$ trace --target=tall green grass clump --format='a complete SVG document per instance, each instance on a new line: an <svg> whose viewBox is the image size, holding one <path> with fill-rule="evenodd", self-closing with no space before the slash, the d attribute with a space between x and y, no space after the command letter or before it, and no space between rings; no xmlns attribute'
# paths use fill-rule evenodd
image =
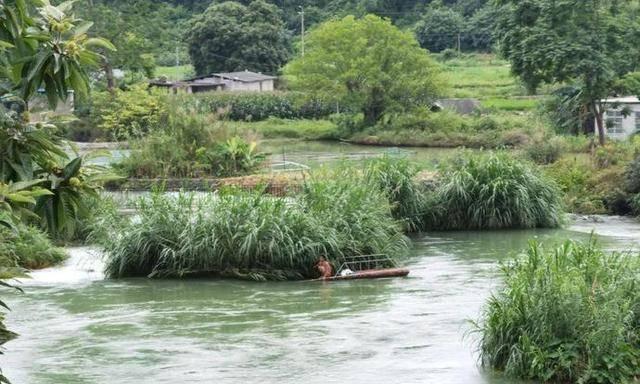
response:
<svg viewBox="0 0 640 384"><path fill-rule="evenodd" d="M477 330L480 336L479 347L481 362L487 367L501 371L510 376L529 380L558 383L633 383L640 373L640 260L637 255L604 252L593 243L585 244L568 242L556 249L547 251L539 244L532 243L524 255L513 262L503 266L504 287L488 299Z"/></svg>
<svg viewBox="0 0 640 384"><path fill-rule="evenodd" d="M492 229L515 228L550 228L557 227L561 224L563 216L561 193L555 183L542 175L533 165L516 159L505 153L492 153L490 154L465 154L459 160L445 166L441 169L438 183L428 198L429 203L426 212L427 227L431 229Z"/></svg>
<svg viewBox="0 0 640 384"><path fill-rule="evenodd" d="M415 179L418 173L419 169L407 159L395 159L385 156L383 158L372 160L367 163L364 170L365 178L382 191L387 197L392 206L391 207L393 217L403 222L407 232L414 232L420 230L424 224L422 219L425 202L425 196L424 189L419 185Z"/></svg>
<svg viewBox="0 0 640 384"><path fill-rule="evenodd" d="M393 207L384 191L355 171L343 168L335 170L324 178L320 176L306 185L300 199L305 210L317 220L326 231L335 232L338 243L337 251L334 255L336 259L352 255L387 254L392 256L402 254L407 246L401 223L392 217Z"/></svg>
<svg viewBox="0 0 640 384"><path fill-rule="evenodd" d="M223 191L215 195L207 196L183 195L172 197L158 193L138 201L138 218L113 229L112 235L103 242L107 256L106 275L113 278L137 276L162 277L177 277L199 275L215 275L260 280L291 280L316 277L314 265L321 254L337 266L345 256L384 253L394 256L402 255L407 246L399 224L391 217L389 205L383 194L363 186L350 186L345 182L318 181L310 184L299 198L274 198L260 192Z"/></svg>

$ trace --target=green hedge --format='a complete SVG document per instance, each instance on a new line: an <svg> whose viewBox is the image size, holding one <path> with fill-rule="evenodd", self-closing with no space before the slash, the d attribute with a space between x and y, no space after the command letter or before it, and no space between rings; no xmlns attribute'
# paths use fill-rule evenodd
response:
<svg viewBox="0 0 640 384"><path fill-rule="evenodd" d="M307 99L298 93L270 92L252 93L210 92L185 96L184 102L195 107L202 112L219 112L224 111L224 115L231 120L244 121L259 121L272 117L286 119L320 119L328 116L335 111L336 106L319 100Z"/></svg>

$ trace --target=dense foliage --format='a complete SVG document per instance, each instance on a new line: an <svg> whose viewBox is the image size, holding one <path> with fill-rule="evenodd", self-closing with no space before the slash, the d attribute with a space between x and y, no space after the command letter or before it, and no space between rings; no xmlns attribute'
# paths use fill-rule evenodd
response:
<svg viewBox="0 0 640 384"><path fill-rule="evenodd" d="M427 227L438 229L489 229L512 228L533 228L537 227L550 228L558 227L562 223L563 211L560 191L552 181L542 175L532 166L505 153L495 153L488 155L468 154L449 164L443 166L436 185L429 196L428 211L425 211Z"/></svg>
<svg viewBox="0 0 640 384"><path fill-rule="evenodd" d="M257 72L277 73L289 56L287 36L278 8L261 0L256 0L245 6L236 2L213 3L205 12L194 17L190 22L190 27L186 33L186 38L192 63L197 74L208 74L218 72L226 72L241 71L247 69Z"/></svg>
<svg viewBox="0 0 640 384"><path fill-rule="evenodd" d="M311 31L308 36L306 46L306 55L290 62L285 69L285 74L292 88L307 93L316 98L340 103L350 109L362 111L365 125L372 126L384 116L390 114L399 114L417 107L426 106L436 98L443 89L437 66L424 49L420 48L414 37L408 32L401 31L388 21L369 14L360 20L352 16L326 22Z"/></svg>
<svg viewBox="0 0 640 384"><path fill-rule="evenodd" d="M385 193L391 205L392 213L393 217L403 222L407 232L413 232L421 229L423 224L422 219L425 207L425 193L423 188L419 185L415 179L419 171L418 167L410 162L406 159L393 159L386 156L367 163L364 170L364 177L375 186Z"/></svg>
<svg viewBox="0 0 640 384"><path fill-rule="evenodd" d="M218 113L223 117L233 120L242 121L258 121L270 118L291 119L314 119L325 118L335 112L335 106L320 100L308 99L300 94L292 92L268 92L252 93L230 92L210 92L190 95L183 97L181 101L204 113Z"/></svg>
<svg viewBox="0 0 640 384"><path fill-rule="evenodd" d="M353 142L376 145L399 146L450 147L485 148L504 148L521 147L530 142L533 136L539 135L545 131L544 125L528 116L499 113L494 114L462 116L452 111L445 110L440 112L417 111L397 116L393 119L383 120L373 127L361 130L361 119L335 119L339 125L341 137L347 137Z"/></svg>
<svg viewBox="0 0 640 384"><path fill-rule="evenodd" d="M461 48L464 25L464 19L462 15L450 8L442 7L435 7L428 10L423 16L416 26L416 36L422 47L427 49L432 52L440 52L446 49L457 49Z"/></svg>
<svg viewBox="0 0 640 384"><path fill-rule="evenodd" d="M640 57L640 51L634 41L640 32L637 1L600 0L581 3L579 7L572 1L538 0L529 1L509 0L500 0L501 8L499 14L498 32L501 54L511 61L513 73L521 78L532 93L544 82L576 82L581 89L581 105L587 106L591 117L596 119L601 145L605 140L603 116L605 108L601 101L611 93L618 78L634 70Z"/></svg>
<svg viewBox="0 0 640 384"><path fill-rule="evenodd" d="M540 244L532 243L526 253L513 262L505 264L502 269L504 284L487 302L478 327L480 338L479 348L482 362L485 366L502 371L510 376L543 382L566 383L615 383L632 382L640 373L640 295L638 290L640 265L637 255L604 252L595 245L568 242L556 249L544 249Z"/></svg>
<svg viewBox="0 0 640 384"><path fill-rule="evenodd" d="M20 273L20 269L39 269L55 265L66 259L66 255L63 250L54 246L46 235L41 232L36 228L27 226L21 223L18 223L11 228L0 226L0 278L11 277Z"/></svg>
<svg viewBox="0 0 640 384"><path fill-rule="evenodd" d="M89 124L98 129L102 139L115 141L139 138L159 128L166 118L167 110L167 101L166 96L159 93L152 92L143 86L136 86L125 91L117 90L110 92L94 92L88 105L88 110L80 111L79 116L88 119Z"/></svg>
<svg viewBox="0 0 640 384"><path fill-rule="evenodd" d="M230 133L223 122L218 119L216 115L197 113L192 109L170 105L162 125L141 138L130 140L131 154L115 166L130 177L145 178L182 178L224 176L234 176L256 170L264 158L257 150L256 144Z"/></svg>
<svg viewBox="0 0 640 384"><path fill-rule="evenodd" d="M302 195L296 200L269 197L260 193L224 192L212 197L179 196L173 197L158 194L138 202L139 219L114 229L113 235L104 243L107 256L106 274L111 277L143 276L160 277L208 274L260 280L268 279L285 280L317 277L314 266L319 256L324 255L330 262L337 264L346 256L381 253L397 256L405 252L406 244L400 227L390 214L390 207L382 194L370 189L366 183L354 184L339 179L335 181L315 181L309 184Z"/></svg>

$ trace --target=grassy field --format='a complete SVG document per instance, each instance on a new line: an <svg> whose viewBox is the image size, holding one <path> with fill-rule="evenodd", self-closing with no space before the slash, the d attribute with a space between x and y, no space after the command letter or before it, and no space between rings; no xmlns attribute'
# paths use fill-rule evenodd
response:
<svg viewBox="0 0 640 384"><path fill-rule="evenodd" d="M167 67L161 66L157 67L155 73L157 77L165 77L170 80L179 80L187 78L195 73L191 65L183 65L181 66L177 66Z"/></svg>
<svg viewBox="0 0 640 384"><path fill-rule="evenodd" d="M540 96L548 93L548 87L542 87L538 96L529 96L520 82L511 74L509 63L491 54L468 54L456 59L444 61L442 65L445 78L450 88L447 96L455 98L475 98L481 100L483 107L493 110L502 111L528 111L536 108L539 102Z"/></svg>

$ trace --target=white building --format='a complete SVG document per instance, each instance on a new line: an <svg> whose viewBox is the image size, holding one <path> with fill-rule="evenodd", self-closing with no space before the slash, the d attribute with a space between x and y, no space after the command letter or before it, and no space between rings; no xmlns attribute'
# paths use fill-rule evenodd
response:
<svg viewBox="0 0 640 384"><path fill-rule="evenodd" d="M274 83L277 78L275 77L249 71L240 71L242 72L221 73L217 73L201 76L186 80L177 82L159 81L152 81L150 85L158 87L174 89L174 91L181 90L192 93L215 91L238 91L261 92L268 92L274 90Z"/></svg>
<svg viewBox="0 0 640 384"><path fill-rule="evenodd" d="M625 139L636 133L640 133L640 100L634 96L623 97L606 99L604 104L606 108L604 115L605 130L607 137L614 139Z"/></svg>

